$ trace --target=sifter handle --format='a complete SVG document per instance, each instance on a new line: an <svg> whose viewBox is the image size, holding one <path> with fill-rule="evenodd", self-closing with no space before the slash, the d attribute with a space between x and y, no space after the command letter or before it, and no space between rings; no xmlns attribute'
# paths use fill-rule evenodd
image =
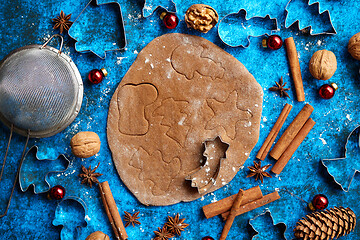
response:
<svg viewBox="0 0 360 240"><path fill-rule="evenodd" d="M41 49L45 48L50 41L55 37L60 37L61 40L60 47L58 54L61 54L61 51L63 46L63 42L64 40L62 35L58 34L55 34L51 36L40 48Z"/></svg>

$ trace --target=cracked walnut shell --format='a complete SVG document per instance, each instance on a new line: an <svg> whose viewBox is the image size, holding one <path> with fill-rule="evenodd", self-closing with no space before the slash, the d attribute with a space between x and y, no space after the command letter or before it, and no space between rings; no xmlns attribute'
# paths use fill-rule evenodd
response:
<svg viewBox="0 0 360 240"><path fill-rule="evenodd" d="M354 35L350 38L348 45L348 51L354 59L359 60L360 60L360 33L358 33Z"/></svg>
<svg viewBox="0 0 360 240"><path fill-rule="evenodd" d="M188 27L190 27L194 29L203 33L207 33L210 30L217 24L218 20L218 15L216 11L211 7L207 5L201 4L193 4L186 12L185 17L185 21Z"/></svg>
<svg viewBox="0 0 360 240"><path fill-rule="evenodd" d="M71 140L70 144L71 146L72 152L76 157L83 158L87 158L92 156L99 152L101 143L100 140L99 136L94 132L87 131L89 132L80 132L75 135Z"/></svg>
<svg viewBox="0 0 360 240"><path fill-rule="evenodd" d="M327 80L331 78L335 72L337 68L337 62L335 54L333 52L326 50L319 50L314 53L309 63L309 70L312 76L317 79L322 80Z"/></svg>

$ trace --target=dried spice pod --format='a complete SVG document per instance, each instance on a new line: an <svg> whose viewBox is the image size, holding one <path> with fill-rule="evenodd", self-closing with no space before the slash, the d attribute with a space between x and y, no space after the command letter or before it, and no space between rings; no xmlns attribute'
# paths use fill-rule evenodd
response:
<svg viewBox="0 0 360 240"><path fill-rule="evenodd" d="M110 240L109 236L104 233L100 231L95 231L97 232L94 232L88 236L85 240Z"/></svg>
<svg viewBox="0 0 360 240"><path fill-rule="evenodd" d="M294 230L294 234L296 238L308 240L317 239L317 240L328 239L336 239L339 237L344 236L348 234L355 229L356 221L356 216L353 211L349 208L338 207L334 207L324 211L316 212L309 214L303 219L299 220Z"/></svg>
<svg viewBox="0 0 360 240"><path fill-rule="evenodd" d="M186 12L185 17L185 21L188 27L194 29L203 33L207 33L210 30L217 24L218 20L218 15L216 11L210 6L202 4L195 4L191 6L190 6Z"/></svg>
<svg viewBox="0 0 360 240"><path fill-rule="evenodd" d="M351 37L348 43L348 51L354 59L359 60L360 60L360 32Z"/></svg>

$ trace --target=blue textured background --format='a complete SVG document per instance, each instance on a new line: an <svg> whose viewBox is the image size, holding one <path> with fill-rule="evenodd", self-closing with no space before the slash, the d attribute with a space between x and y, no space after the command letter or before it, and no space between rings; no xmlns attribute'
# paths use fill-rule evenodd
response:
<svg viewBox="0 0 360 240"><path fill-rule="evenodd" d="M160 9L146 19L141 17L144 1L130 0L119 0L122 10L126 35L128 43L125 49L120 51L108 52L105 61L92 54L79 53L74 50L75 42L65 34L64 52L70 55L78 67L84 81L84 98L80 114L66 130L56 136L44 139L31 139L29 145L39 145L39 158L56 159L59 154L66 154L71 162L67 171L61 174L50 174L49 181L52 185L61 184L67 189L67 196L81 197L87 205L87 227L81 229L79 239L85 239L87 235L94 231L101 230L114 238L106 216L100 201L98 189L80 185L79 173L81 164L86 166L101 163L98 171L106 174L98 179L109 183L120 211L140 211L141 226L127 228L129 239L150 239L154 236L153 231L165 223L167 215L173 215L179 212L190 225L178 239L199 239L203 236L208 235L219 238L223 224L219 217L206 220L201 210L202 206L236 193L240 188L247 189L259 184L252 179L246 179L247 167L251 165L258 151L286 102L295 106L284 126L288 125L304 104L296 102L284 47L276 52L260 48L261 38L252 38L249 48L231 48L222 43L217 34L217 27L205 35L187 29L183 19L184 13L189 6L198 2L190 0L174 0L177 12L181 20L179 26L174 30L166 30L159 19ZM106 119L110 99L118 84L143 47L156 37L169 32L180 32L203 36L233 55L247 67L264 89L263 115L261 125L260 139L243 168L227 186L196 201L164 207L147 207L140 204L124 186L116 173L106 141ZM338 206L351 207L359 216L360 208L358 200L360 185L360 179L356 175L348 193L341 190L329 176L320 163L321 159L339 158L344 156L344 148L347 136L360 123L359 96L358 61L354 60L347 51L347 43L351 36L360 31L359 1L345 0L320 0L321 11L329 9L333 23L339 34L331 36L309 36L301 33L295 25L285 30L285 12L286 0L270 1L266 0L256 1L248 0L234 1L230 4L214 0L206 0L201 3L208 3L218 11L220 18L244 8L248 11L248 17L269 15L278 20L280 30L278 34L284 38L293 36L295 39L304 81L306 99L315 109L312 117L317 123L280 176L267 179L260 186L264 194L280 189L281 200L268 205L275 223L284 222L287 226L286 237L290 240L297 220L308 213L302 201L281 190L284 186L306 201L310 201L315 194L324 193L330 198L330 206ZM72 13L71 21L77 17L88 0L51 0L47 1L13 0L0 3L0 59L12 50L30 44L41 44L58 30L53 30L51 19L59 15L61 9L67 14ZM23 194L17 185L9 213L0 220L0 239L59 239L61 228L52 225L58 201L49 201L44 194L35 195L32 188ZM321 100L317 94L317 89L326 82L312 79L307 66L313 53L321 49L327 49L334 52L338 61L338 69L330 81L338 83L339 89L332 100ZM85 130L98 132L102 142L101 150L96 156L86 159L78 159L73 156L69 147L70 138L76 133ZM15 175L25 138L15 135L10 150L4 178L0 185L0 210L4 209L11 183ZM236 218L228 239L250 239L253 233L248 224L249 219L262 212L266 208L261 208ZM282 75L291 87L290 99L282 99L268 90ZM257 221L256 229L261 232L256 239L279 239L279 230L268 226L271 221ZM87 80L87 74L91 69L105 67L109 74L100 85L90 85ZM94 17L95 26L91 21L83 27L96 31L108 32L100 27L106 16L99 15ZM1 159L2 159L10 130L0 124ZM159 3L170 9L174 9L173 2L165 0L148 1L148 5L155 7ZM84 214L82 209L73 204L69 204L68 209L72 216ZM341 239L359 239L360 231L358 226L353 233ZM305 9L299 8L293 15L304 16ZM93 41L94 48L101 48L102 42ZM275 163L269 157L263 164ZM117 7L113 4L102 7Z"/></svg>

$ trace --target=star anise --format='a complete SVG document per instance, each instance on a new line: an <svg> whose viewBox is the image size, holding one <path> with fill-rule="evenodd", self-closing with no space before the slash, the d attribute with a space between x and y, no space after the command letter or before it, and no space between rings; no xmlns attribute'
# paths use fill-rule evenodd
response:
<svg viewBox="0 0 360 240"><path fill-rule="evenodd" d="M91 166L91 164L87 170L83 165L81 166L83 173L79 174L78 176L84 179L81 182L81 184L86 183L91 187L92 187L93 183L99 183L97 177L104 175L100 173L95 173L96 169L99 167L100 161L97 166L96 166L92 171Z"/></svg>
<svg viewBox="0 0 360 240"><path fill-rule="evenodd" d="M125 227L129 226L131 224L134 228L136 223L137 224L140 225L141 223L137 220L141 217L138 217L139 212L137 212L132 215L131 213L124 211L125 214L124 219L126 222Z"/></svg>
<svg viewBox="0 0 360 240"><path fill-rule="evenodd" d="M179 212L174 218L170 216L168 216L168 221L165 225L169 231L170 232L177 235L181 236L181 231L184 231L185 228L189 226L189 224L184 223L185 218L181 219L179 219Z"/></svg>
<svg viewBox="0 0 360 240"><path fill-rule="evenodd" d="M247 175L247 179L248 177L252 177L256 176L255 177L256 182L259 178L263 184L263 179L264 177L268 177L272 178L272 177L269 173L265 172L271 165L272 164L269 164L265 166L261 167L261 162L260 160L257 164L254 160L254 166L248 167L248 168L251 172Z"/></svg>
<svg viewBox="0 0 360 240"><path fill-rule="evenodd" d="M285 92L291 89L289 88L285 88L285 87L287 83L283 83L283 77L281 77L279 83L275 81L276 85L275 87L270 87L269 90L272 91L276 91L280 92L280 97L283 97L284 96L289 98L289 96L287 92Z"/></svg>
<svg viewBox="0 0 360 240"><path fill-rule="evenodd" d="M52 20L55 24L53 28L54 29L55 29L59 28L60 32L61 35L65 29L67 32L71 26L73 22L69 21L71 17L71 14L67 15L62 11L61 10L60 16L56 17L58 18L53 18Z"/></svg>
<svg viewBox="0 0 360 240"><path fill-rule="evenodd" d="M158 227L158 231L154 231L154 232L156 236L154 239L155 240L168 240L170 238L174 237L175 235L169 232L167 228L164 225L163 228Z"/></svg>

